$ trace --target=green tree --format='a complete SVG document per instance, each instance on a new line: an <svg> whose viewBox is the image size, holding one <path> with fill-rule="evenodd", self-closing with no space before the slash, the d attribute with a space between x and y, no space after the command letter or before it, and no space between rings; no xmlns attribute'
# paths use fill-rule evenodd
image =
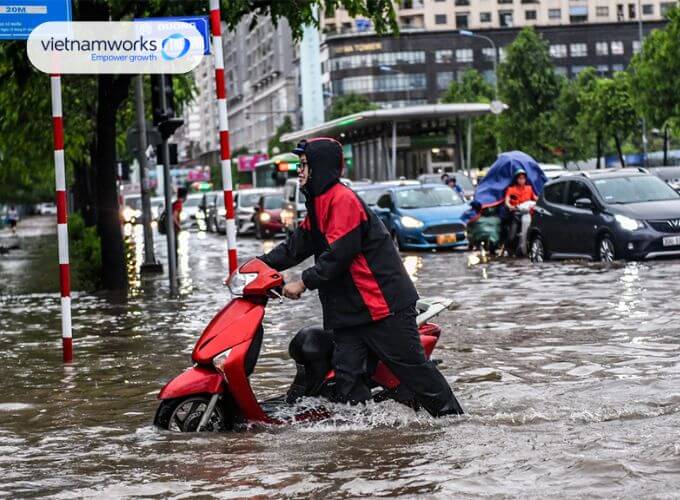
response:
<svg viewBox="0 0 680 500"><path fill-rule="evenodd" d="M285 142L281 142L280 138L284 134L293 131L293 124L290 115L286 115L283 121L277 128L275 134L268 142L268 153L270 157L276 154L287 152L293 148L293 144Z"/></svg>
<svg viewBox="0 0 680 500"><path fill-rule="evenodd" d="M469 69L464 73L460 82L453 81L442 97L442 103L488 103L494 98L494 89L477 70ZM473 124L471 163L478 167L489 166L495 159L497 154L496 127L496 115L484 115L474 119Z"/></svg>
<svg viewBox="0 0 680 500"><path fill-rule="evenodd" d="M623 143L638 126L638 118L634 110L630 79L630 75L625 72L617 72L613 78L600 78L595 81L584 94L582 99L583 107L581 118L582 125L588 129L599 131L603 138L610 138L614 140L617 153L621 165L625 166L625 159L623 155Z"/></svg>
<svg viewBox="0 0 680 500"><path fill-rule="evenodd" d="M378 109L377 105L373 103L365 96L356 94L347 94L334 98L329 114L329 118L330 120L361 112L364 111Z"/></svg>
<svg viewBox="0 0 680 500"><path fill-rule="evenodd" d="M652 31L645 40L642 51L634 56L629 69L631 73L631 87L634 104L639 113L646 118L651 126L664 129L673 123L680 120L680 8L676 7L668 13L668 24L662 29ZM664 164L667 164L667 141L664 141Z"/></svg>
<svg viewBox="0 0 680 500"><path fill-rule="evenodd" d="M546 145L550 136L550 113L554 110L560 90L560 82L550 58L547 41L543 40L532 28L524 28L511 45L507 47L507 58L499 67L499 91L501 99L509 108L499 117L499 134L502 149L520 149L540 160L553 155Z"/></svg>

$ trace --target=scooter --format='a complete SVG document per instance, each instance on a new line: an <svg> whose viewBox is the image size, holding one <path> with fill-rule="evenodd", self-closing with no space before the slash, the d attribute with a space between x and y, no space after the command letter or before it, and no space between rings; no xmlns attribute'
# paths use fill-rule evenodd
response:
<svg viewBox="0 0 680 500"><path fill-rule="evenodd" d="M240 425L257 424L277 425L302 421L318 421L329 417L330 413L323 407L297 409L295 403L304 396L327 397L332 391L334 374L332 368L333 343L331 334L320 328L302 328L290 342L289 351L297 366L297 374L286 395L259 402L253 392L249 379L257 363L264 333L262 323L266 306L271 298L282 300L283 276L260 260L254 259L247 262L231 275L226 283L234 297L210 322L198 340L192 352L193 366L166 384L157 396L161 401L153 423L159 428L182 432L214 432L231 430ZM378 401L392 399L417 409L417 402L383 363L373 359L372 368L373 400ZM418 323L421 343L429 360L441 332L440 327L428 321L452 305L452 301L447 299L432 299L418 302ZM288 414L282 408L292 409Z"/></svg>

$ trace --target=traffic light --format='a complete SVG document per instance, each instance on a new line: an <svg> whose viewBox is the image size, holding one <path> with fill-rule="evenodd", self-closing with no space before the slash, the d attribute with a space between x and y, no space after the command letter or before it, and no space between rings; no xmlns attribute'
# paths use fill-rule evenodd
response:
<svg viewBox="0 0 680 500"><path fill-rule="evenodd" d="M174 95L172 81L172 75L165 75L156 74L151 75L152 95L152 104L153 124L157 125L175 116ZM164 83L165 101L165 109L163 109L161 96L163 83Z"/></svg>

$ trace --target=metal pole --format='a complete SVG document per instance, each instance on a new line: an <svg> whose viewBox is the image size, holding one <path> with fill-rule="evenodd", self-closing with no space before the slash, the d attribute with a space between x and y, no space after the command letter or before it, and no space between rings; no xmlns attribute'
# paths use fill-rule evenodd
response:
<svg viewBox="0 0 680 500"><path fill-rule="evenodd" d="M160 264L156 262L153 243L153 236L151 226L151 209L148 185L146 152L147 148L146 125L143 90L143 75L138 75L135 79L135 99L138 137L138 160L140 168L140 175L144 250L144 261L141 266L141 272L157 272L161 271Z"/></svg>
<svg viewBox="0 0 680 500"><path fill-rule="evenodd" d="M216 89L216 94L218 106L220 149L220 158L224 195L224 200L226 215L226 230L228 254L228 262L229 272L233 273L238 267L237 258L235 216L233 198L233 186L232 182L228 122L228 117L226 95L226 85L221 29L220 0L209 0L211 31L213 40L212 47L214 58Z"/></svg>
<svg viewBox="0 0 680 500"><path fill-rule="evenodd" d="M164 137L162 144L164 191L166 219L166 233L168 257L168 262L170 289L172 294L177 293L178 286L177 279L177 254L173 213L172 208L171 178L170 174L169 155L169 148L168 139ZM165 75L160 75L160 103L163 116L167 115L167 109L165 81Z"/></svg>
<svg viewBox="0 0 680 500"><path fill-rule="evenodd" d="M642 120L642 135L643 157L643 165L648 166L647 144L646 121L645 117L643 115ZM642 55L643 44L644 40L642 20L641 0L637 0L638 18L638 31L640 47L640 52Z"/></svg>
<svg viewBox="0 0 680 500"><path fill-rule="evenodd" d="M392 123L392 178L396 178L397 172L397 125L395 120Z"/></svg>
<svg viewBox="0 0 680 500"><path fill-rule="evenodd" d="M471 160L472 138L472 119L468 117L467 124L466 152L467 153L466 164L466 168L468 177L470 176L471 168Z"/></svg>
<svg viewBox="0 0 680 500"><path fill-rule="evenodd" d="M64 134L62 110L61 80L59 75L51 75L51 95L54 148L55 178L57 218L58 252L60 276L61 315L63 362L68 363L73 361L71 306L70 271L68 240L68 231L67 220L68 216L64 148Z"/></svg>

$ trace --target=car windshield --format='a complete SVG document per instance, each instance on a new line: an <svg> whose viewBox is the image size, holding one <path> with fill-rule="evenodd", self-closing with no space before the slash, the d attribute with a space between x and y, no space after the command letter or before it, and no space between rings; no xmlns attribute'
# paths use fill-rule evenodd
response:
<svg viewBox="0 0 680 500"><path fill-rule="evenodd" d="M372 190L357 191L357 193L367 205L372 206L376 205L377 201L384 191L377 189L370 189Z"/></svg>
<svg viewBox="0 0 680 500"><path fill-rule="evenodd" d="M680 196L674 190L661 180L654 176L631 176L627 177L618 177L598 179L593 182L600 194L607 203L622 204L657 201L672 200L680 198Z"/></svg>
<svg viewBox="0 0 680 500"><path fill-rule="evenodd" d="M423 187L425 188L405 189L396 191L396 203L399 208L407 209L412 208L421 208L460 205L464 202L457 193L448 187Z"/></svg>
<svg viewBox="0 0 680 500"><path fill-rule="evenodd" d="M456 174L455 176L457 185L461 187L464 191L474 191L474 187L470 178L467 176L463 174Z"/></svg>
<svg viewBox="0 0 680 500"><path fill-rule="evenodd" d="M258 201L262 193L240 193L239 195L240 199L239 203L240 207L246 208L247 207L253 207Z"/></svg>
<svg viewBox="0 0 680 500"><path fill-rule="evenodd" d="M273 196L268 197L264 197L264 209L279 209L282 207L283 199L281 196Z"/></svg>
<svg viewBox="0 0 680 500"><path fill-rule="evenodd" d="M202 198L203 197L189 197L183 204L184 207L192 207L199 206L201 202Z"/></svg>

